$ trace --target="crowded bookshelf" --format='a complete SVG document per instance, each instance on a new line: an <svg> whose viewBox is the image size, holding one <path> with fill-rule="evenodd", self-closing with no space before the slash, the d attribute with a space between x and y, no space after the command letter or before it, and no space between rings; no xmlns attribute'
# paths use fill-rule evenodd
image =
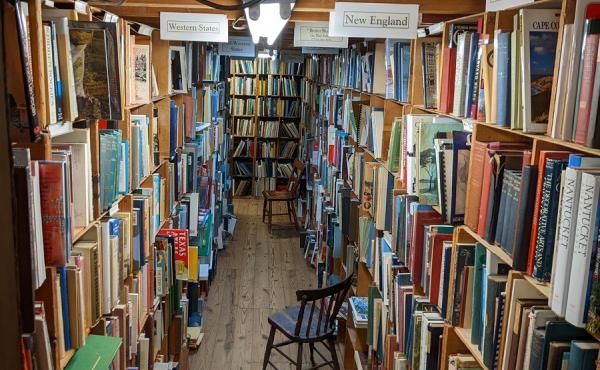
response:
<svg viewBox="0 0 600 370"><path fill-rule="evenodd" d="M7 215L2 215L9 239L1 255L17 287L0 287L13 311L17 334L16 352L15 369L193 369L192 362L208 369L258 368L261 364L215 365L202 358L191 362L206 335L227 348L235 338L258 336L259 347L240 352L262 351L267 342L266 318L285 306L261 309L260 333L239 331L226 322L204 322L213 311L228 310L240 314L251 307L222 307L216 300L263 289L260 278L240 283L240 278L217 283L219 259L235 254L250 255L249 237L233 235L238 220L234 208L263 203L263 222L269 197L293 202L294 243L270 244L278 235L258 229L273 250L263 259L270 264L279 253L292 265L306 265L318 290L349 280L351 285L332 327L341 368L373 370L474 369L600 370L600 130L595 130L600 117L600 5L591 0L535 0L376 2L372 3L298 0L286 16L286 2L274 2L281 10L282 28L274 21L257 31L253 24L261 19L251 4L233 0L219 7L191 0L175 5L162 0L97 1L63 0L9 0L2 4L3 105L2 154L6 159ZM292 271L278 267L269 274L294 275L294 288L305 289ZM332 302L320 301L318 313L331 312ZM360 14L368 14L369 27L360 24Z"/></svg>

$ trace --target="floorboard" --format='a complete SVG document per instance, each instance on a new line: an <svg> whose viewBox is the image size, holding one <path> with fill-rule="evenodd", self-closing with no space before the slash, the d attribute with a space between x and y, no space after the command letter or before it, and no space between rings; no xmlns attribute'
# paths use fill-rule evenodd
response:
<svg viewBox="0 0 600 370"><path fill-rule="evenodd" d="M234 201L234 208L238 221L234 238L223 251L219 252L219 259L217 275L210 289L205 312L204 338L197 352L190 354L190 370L250 370L261 369L264 351L270 328L267 319L270 314L296 303L295 291L299 289L310 289L316 286L315 270L304 261L298 234L290 224L286 215L274 217L273 235L269 235L267 227L261 220L262 200L252 199L240 199ZM274 352L271 360L281 369L293 369L284 357ZM296 347L285 350L287 354L295 358ZM306 367L310 365L307 347L304 355ZM286 212L282 209L273 210L277 213Z"/></svg>

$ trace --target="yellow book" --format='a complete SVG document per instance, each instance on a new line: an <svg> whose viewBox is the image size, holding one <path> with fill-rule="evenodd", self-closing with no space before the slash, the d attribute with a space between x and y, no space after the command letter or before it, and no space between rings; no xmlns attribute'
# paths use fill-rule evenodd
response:
<svg viewBox="0 0 600 370"><path fill-rule="evenodd" d="M188 254L189 258L188 265L188 273L189 281L197 282L198 280L198 247L196 246L189 246Z"/></svg>

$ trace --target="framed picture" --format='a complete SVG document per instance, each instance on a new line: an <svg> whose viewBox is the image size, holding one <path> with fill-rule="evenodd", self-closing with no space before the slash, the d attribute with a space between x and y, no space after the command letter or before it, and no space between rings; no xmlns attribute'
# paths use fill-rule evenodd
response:
<svg viewBox="0 0 600 370"><path fill-rule="evenodd" d="M171 46L170 49L170 72L169 70L171 92L175 93L183 93L187 92L187 85L188 87L187 78L186 53L185 47L181 46Z"/></svg>

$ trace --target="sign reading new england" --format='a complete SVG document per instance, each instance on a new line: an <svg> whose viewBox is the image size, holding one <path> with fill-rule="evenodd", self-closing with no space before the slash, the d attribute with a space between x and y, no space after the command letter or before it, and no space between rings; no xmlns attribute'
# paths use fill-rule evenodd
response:
<svg viewBox="0 0 600 370"><path fill-rule="evenodd" d="M222 14L183 13L160 12L160 36L162 40L191 41L224 42L228 42L228 28L226 15Z"/></svg>
<svg viewBox="0 0 600 370"><path fill-rule="evenodd" d="M294 29L294 47L309 47L332 48L348 48L348 38L339 36L329 36L329 26L328 22L296 22Z"/></svg>
<svg viewBox="0 0 600 370"><path fill-rule="evenodd" d="M329 14L331 18L329 23L330 27L330 36L364 37L413 39L417 37L418 13L419 6L415 4L394 4L360 3L336 2L334 12Z"/></svg>

